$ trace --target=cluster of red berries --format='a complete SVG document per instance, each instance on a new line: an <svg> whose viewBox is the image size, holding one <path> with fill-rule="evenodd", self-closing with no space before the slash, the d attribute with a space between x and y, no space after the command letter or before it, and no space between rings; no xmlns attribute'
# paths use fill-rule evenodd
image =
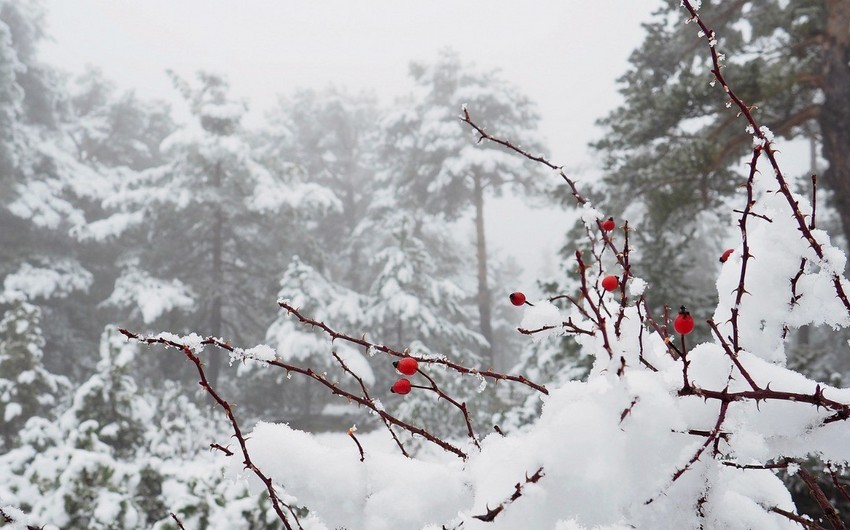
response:
<svg viewBox="0 0 850 530"><path fill-rule="evenodd" d="M411 376L415 374L418 370L418 362L413 357L405 357L400 360L393 363L394 366L398 372L404 375ZM408 394L412 390L412 385L409 379L402 377L397 380L391 387L391 392L402 395Z"/></svg>

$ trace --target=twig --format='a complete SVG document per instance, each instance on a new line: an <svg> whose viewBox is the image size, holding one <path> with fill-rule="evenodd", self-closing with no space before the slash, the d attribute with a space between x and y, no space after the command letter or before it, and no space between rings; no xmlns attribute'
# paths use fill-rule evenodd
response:
<svg viewBox="0 0 850 530"><path fill-rule="evenodd" d="M800 524L809 529L814 530L828 530L811 520L798 515L776 507L771 507L770 511L774 512Z"/></svg>
<svg viewBox="0 0 850 530"><path fill-rule="evenodd" d="M709 319L707 322L709 326L719 341L724 350L727 355L737 367L739 371L747 381L753 390L757 391L761 389L755 382L747 371L743 366L740 361L737 354L731 350L730 346L722 336L713 319Z"/></svg>
<svg viewBox="0 0 850 530"><path fill-rule="evenodd" d="M354 433L356 430L356 426L352 426L352 427L348 429L347 434L355 443L358 449L360 456L360 461L363 462L365 461L365 457L363 448L361 444L357 438Z"/></svg>
<svg viewBox="0 0 850 530"><path fill-rule="evenodd" d="M727 95L738 108L753 130L753 134L763 142L765 153L774 171L780 191L785 198L797 223L799 230L819 259L823 260L824 256L822 246L815 239L811 228L806 224L804 216L793 196L776 158L773 150L764 132L752 115L751 110L734 92L729 86L721 71L720 60L716 48L716 35L714 31L708 28L693 6L691 0L682 0L681 4L690 13L691 19L696 22L708 40L713 67L711 71ZM837 296L842 302L846 309L850 314L850 300L845 292L839 276L836 272L832 277L832 282Z"/></svg>
<svg viewBox="0 0 850 530"><path fill-rule="evenodd" d="M253 462L247 449L246 440L236 419L230 404L222 398L212 387L207 379L201 360L188 345L160 337L152 337L146 338L125 329L118 330L129 339L150 344L157 343L173 347L181 351L196 367L202 388L212 397L225 412L237 439L243 456L243 463L246 469L250 469L264 484L276 514L287 530L292 530L292 526L283 510L284 506L292 513L291 507L282 501L277 494L272 479L263 473Z"/></svg>
<svg viewBox="0 0 850 530"><path fill-rule="evenodd" d="M491 522L510 504L522 496L522 491L524 486L531 483L537 483L544 475L542 466L530 477L526 476L524 483L519 482L515 484L515 492L507 499L494 508L487 507L487 513L473 516L476 519L486 522Z"/></svg>
<svg viewBox="0 0 850 530"><path fill-rule="evenodd" d="M171 512L170 513L171 518L175 521L175 522L180 530L185 530L185 528L182 522L175 513Z"/></svg>
<svg viewBox="0 0 850 530"><path fill-rule="evenodd" d="M223 453L227 456L231 456L234 454L232 451L225 447L217 443L210 443L209 445L211 449L215 449L222 452Z"/></svg>
<svg viewBox="0 0 850 530"><path fill-rule="evenodd" d="M801 466L798 470L797 474L804 482L815 500L832 526L834 530L846 530L846 527L842 521L838 510L834 507L818 484L814 476L807 470Z"/></svg>
<svg viewBox="0 0 850 530"><path fill-rule="evenodd" d="M351 375L359 384L364 398L371 403L375 402L370 396L366 385L362 378L351 370L336 352L333 352L333 355L343 370ZM379 415L386 428L390 432L391 436L403 455L409 458L410 456L401 441L393 430L390 421L382 415Z"/></svg>
<svg viewBox="0 0 850 530"><path fill-rule="evenodd" d="M339 339L368 348L372 348L378 351L400 358L409 356L421 363L432 364L440 364L460 373L472 375L480 375L487 378L512 381L526 385L544 394L549 394L545 386L533 382L521 375L510 375L488 370L479 370L465 367L443 357L435 358L418 357L409 353L401 352L387 346L370 342L362 338L357 338L334 330L322 322L311 319L301 314L299 310L283 300L279 300L278 305L296 317L300 321L305 324L319 328L323 331L333 340Z"/></svg>

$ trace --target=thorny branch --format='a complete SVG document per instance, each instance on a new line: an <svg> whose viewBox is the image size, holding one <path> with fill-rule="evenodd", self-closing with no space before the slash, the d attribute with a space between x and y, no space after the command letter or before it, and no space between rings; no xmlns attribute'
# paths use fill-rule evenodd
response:
<svg viewBox="0 0 850 530"><path fill-rule="evenodd" d="M0 519L5 523L9 524L13 524L17 522L12 516L6 513L3 508L0 508ZM43 530L43 527L38 527L31 525L27 525L25 528L28 530Z"/></svg>
<svg viewBox="0 0 850 530"><path fill-rule="evenodd" d="M177 349L195 365L200 379L199 383L202 387L226 413L232 429L239 444L243 459L244 468L251 470L264 484L275 512L287 530L292 530L292 526L283 510L285 508L291 513L299 528L302 528L291 507L282 501L278 495L273 481L254 464L248 451L245 437L233 412L231 405L221 397L208 381L201 360L189 346L169 339L152 337L144 337L124 329L118 330L130 340L151 344L157 343ZM208 339L209 343L214 343L218 339Z"/></svg>
<svg viewBox="0 0 850 530"><path fill-rule="evenodd" d="M819 259L824 260L823 248L815 239L810 226L806 224L805 216L801 211L798 203L794 198L792 193L775 157L775 150L771 148L770 141L765 132L752 115L752 108L744 103L729 86L721 71L721 60L716 48L717 40L715 32L708 27L701 18L694 7L691 0L682 0L682 5L690 14L691 20L695 21L702 31L708 42L713 67L711 71L732 102L736 105L752 129L752 134L762 142L755 150L764 147L764 151L773 169L780 191L788 203L798 226L799 230ZM832 278L836 294L850 314L850 304L839 275L835 273Z"/></svg>
<svg viewBox="0 0 850 530"><path fill-rule="evenodd" d="M461 449L423 429L406 422L389 413L370 399L347 391L328 379L324 374L316 372L312 369L286 363L279 360L264 360L254 359L254 360L311 378L329 389L333 395L341 396L371 410L391 424L402 428L431 442L465 460L468 456ZM188 346L157 336L143 337L121 328L121 333L130 338L149 344L161 344L181 349L186 348L191 352ZM213 345L238 355L237 349L225 342L213 337L208 337L201 341L201 345ZM198 358L198 365L200 370L200 362Z"/></svg>
<svg viewBox="0 0 850 530"><path fill-rule="evenodd" d="M492 522L507 506L521 497L524 486L528 484L536 483L545 475L543 472L543 468L541 467L529 478L527 474L524 483L517 482L514 487L516 491L507 499L494 508L487 507L487 512L484 514L472 516L476 519L486 522Z"/></svg>
<svg viewBox="0 0 850 530"><path fill-rule="evenodd" d="M479 370L466 367L442 357L422 357L399 351L384 345L370 342L363 338L357 338L334 330L324 323L309 318L300 313L299 309L293 306L288 301L279 300L278 305L303 323L321 329L333 340L339 339L368 348L373 349L400 358L409 356L424 364L440 364L462 374L477 375L490 379L511 381L523 384L544 394L548 394L548 390L542 385L533 382L521 375L509 375L489 370Z"/></svg>

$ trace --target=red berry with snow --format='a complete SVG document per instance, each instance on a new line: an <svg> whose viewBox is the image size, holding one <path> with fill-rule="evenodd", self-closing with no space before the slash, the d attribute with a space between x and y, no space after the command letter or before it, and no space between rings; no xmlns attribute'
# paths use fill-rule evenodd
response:
<svg viewBox="0 0 850 530"><path fill-rule="evenodd" d="M526 301L526 296L521 292L512 292L509 297L511 302L514 306L519 306L523 305Z"/></svg>
<svg viewBox="0 0 850 530"><path fill-rule="evenodd" d="M733 252L735 250L730 248L724 251L719 259L720 263L725 263Z"/></svg>
<svg viewBox="0 0 850 530"><path fill-rule="evenodd" d="M674 321L674 328L676 332L682 335L686 335L692 332L695 326L693 318L684 306L681 306L679 313Z"/></svg>
<svg viewBox="0 0 850 530"><path fill-rule="evenodd" d="M408 394L411 390L412 386L409 380L405 378L400 378L393 384L391 388L391 392L397 394L404 395Z"/></svg>
<svg viewBox="0 0 850 530"><path fill-rule="evenodd" d="M405 357L398 361L395 365L396 369L401 373L405 375L412 375L416 373L418 369L418 362L413 358L409 357Z"/></svg>
<svg viewBox="0 0 850 530"><path fill-rule="evenodd" d="M602 287L607 291L611 292L617 289L619 285L619 282L616 276L610 275L603 278L601 282Z"/></svg>
<svg viewBox="0 0 850 530"><path fill-rule="evenodd" d="M611 231L615 229L616 225L615 220L611 217L609 217L609 218L601 223L601 226L604 231Z"/></svg>

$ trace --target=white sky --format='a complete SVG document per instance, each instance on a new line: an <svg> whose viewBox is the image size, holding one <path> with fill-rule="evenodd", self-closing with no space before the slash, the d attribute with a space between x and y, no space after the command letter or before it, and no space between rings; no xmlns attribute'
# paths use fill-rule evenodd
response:
<svg viewBox="0 0 850 530"><path fill-rule="evenodd" d="M661 0L544 0L525 2L498 0L430 0L418 2L399 0L46 0L48 32L53 41L42 48L42 58L68 71L80 71L89 63L97 66L122 88L134 88L140 97L178 101L164 70L171 69L187 79L200 69L228 74L234 93L249 100L255 120L275 103L276 95L304 87L322 88L330 83L374 91L386 101L406 92L407 66L410 60L433 60L442 47L457 49L463 59L485 67L497 67L538 104L553 161L590 176L594 170L585 145L602 134L593 123L620 101L614 80L626 71L628 55L642 40L641 22L645 22ZM494 247L514 254L529 270L516 286L533 293L530 283L561 244L569 218L561 212L518 209L491 201L488 211L488 235Z"/></svg>

